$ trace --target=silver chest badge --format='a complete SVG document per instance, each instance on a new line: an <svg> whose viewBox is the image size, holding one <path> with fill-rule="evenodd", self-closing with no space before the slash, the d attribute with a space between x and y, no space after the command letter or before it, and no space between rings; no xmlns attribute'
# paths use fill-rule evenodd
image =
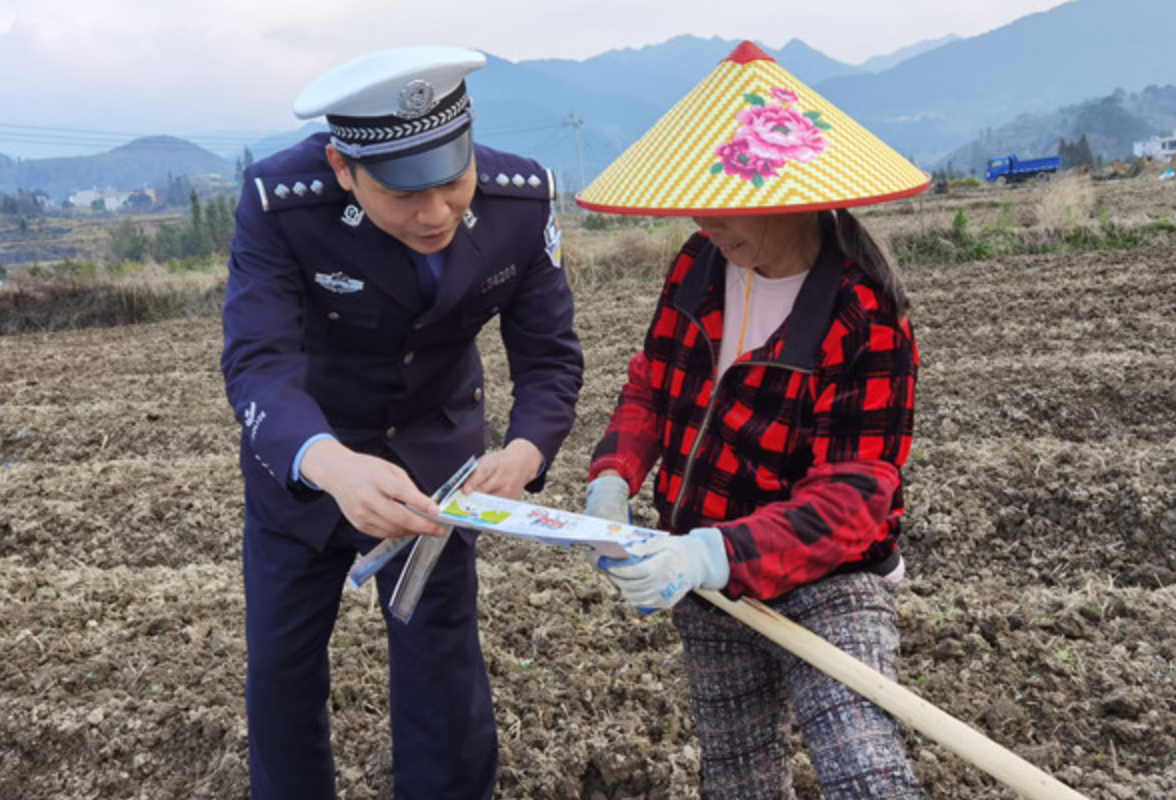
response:
<svg viewBox="0 0 1176 800"><path fill-rule="evenodd" d="M364 282L353 278L341 272L335 272L331 274L316 273L314 279L316 284L331 292L339 294L349 294L362 291L364 287Z"/></svg>

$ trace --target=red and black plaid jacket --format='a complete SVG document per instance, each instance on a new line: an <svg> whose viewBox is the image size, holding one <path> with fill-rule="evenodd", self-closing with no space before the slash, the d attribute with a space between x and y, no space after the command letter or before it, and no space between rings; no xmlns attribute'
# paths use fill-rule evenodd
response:
<svg viewBox="0 0 1176 800"><path fill-rule="evenodd" d="M900 469L910 451L918 354L910 323L897 317L893 305L859 268L842 256L830 232L788 319L763 346L741 356L714 385L723 322L725 260L702 233L692 237L678 255L665 284L642 351L631 360L627 382L607 430L593 455L590 478L609 468L619 471L635 494L659 458L654 495L660 527L680 534L697 527L718 527L723 534L732 573L725 594L771 599L840 570L870 569L884 574L899 563L896 545L903 506Z"/></svg>

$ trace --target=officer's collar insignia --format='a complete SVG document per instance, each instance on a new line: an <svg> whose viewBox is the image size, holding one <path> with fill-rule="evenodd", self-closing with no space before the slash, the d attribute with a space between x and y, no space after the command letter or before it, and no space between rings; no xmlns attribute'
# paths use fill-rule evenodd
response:
<svg viewBox="0 0 1176 800"><path fill-rule="evenodd" d="M354 204L349 204L346 208L342 217L341 221L352 227L357 227L362 223L364 216L364 211Z"/></svg>
<svg viewBox="0 0 1176 800"><path fill-rule="evenodd" d="M473 229L477 223L478 220L476 215L469 208L464 212L463 221L467 229Z"/></svg>
<svg viewBox="0 0 1176 800"><path fill-rule="evenodd" d="M335 272L331 274L315 273L315 283L334 293L341 294L348 294L362 291L364 287L364 282L349 276L342 272Z"/></svg>

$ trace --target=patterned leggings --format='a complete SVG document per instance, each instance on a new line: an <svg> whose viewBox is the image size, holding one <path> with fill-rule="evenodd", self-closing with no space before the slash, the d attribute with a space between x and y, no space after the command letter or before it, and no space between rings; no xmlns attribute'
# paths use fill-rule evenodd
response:
<svg viewBox="0 0 1176 800"><path fill-rule="evenodd" d="M696 727L702 754L703 796L709 800L778 800L795 797L792 786L790 723L794 716L809 752L826 800L861 800L865 798L913 800L925 797L905 753L901 728L889 714L695 595L690 595L673 609L673 618L683 643ZM793 591L768 605L892 679L898 675L895 658L899 643L893 588L883 579L870 573L852 573L831 577Z"/></svg>

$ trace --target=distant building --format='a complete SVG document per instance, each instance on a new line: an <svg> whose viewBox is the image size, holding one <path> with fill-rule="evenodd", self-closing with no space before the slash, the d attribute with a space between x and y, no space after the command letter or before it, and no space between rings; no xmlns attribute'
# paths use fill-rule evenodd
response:
<svg viewBox="0 0 1176 800"><path fill-rule="evenodd" d="M1142 142L1136 142L1133 147L1134 155L1138 158L1148 157L1165 162L1170 162L1172 158L1176 156L1176 130L1171 137L1156 136Z"/></svg>
<svg viewBox="0 0 1176 800"><path fill-rule="evenodd" d="M119 210L126 204L129 197L135 193L126 191L119 191L112 189L87 189L74 192L68 198L71 205L75 208L97 208L97 204L101 204L101 209L110 212Z"/></svg>
<svg viewBox="0 0 1176 800"><path fill-rule="evenodd" d="M215 192L220 191L226 191L231 192L236 189L236 184L232 181L219 174L213 173L208 173L205 177L205 181L208 189Z"/></svg>

